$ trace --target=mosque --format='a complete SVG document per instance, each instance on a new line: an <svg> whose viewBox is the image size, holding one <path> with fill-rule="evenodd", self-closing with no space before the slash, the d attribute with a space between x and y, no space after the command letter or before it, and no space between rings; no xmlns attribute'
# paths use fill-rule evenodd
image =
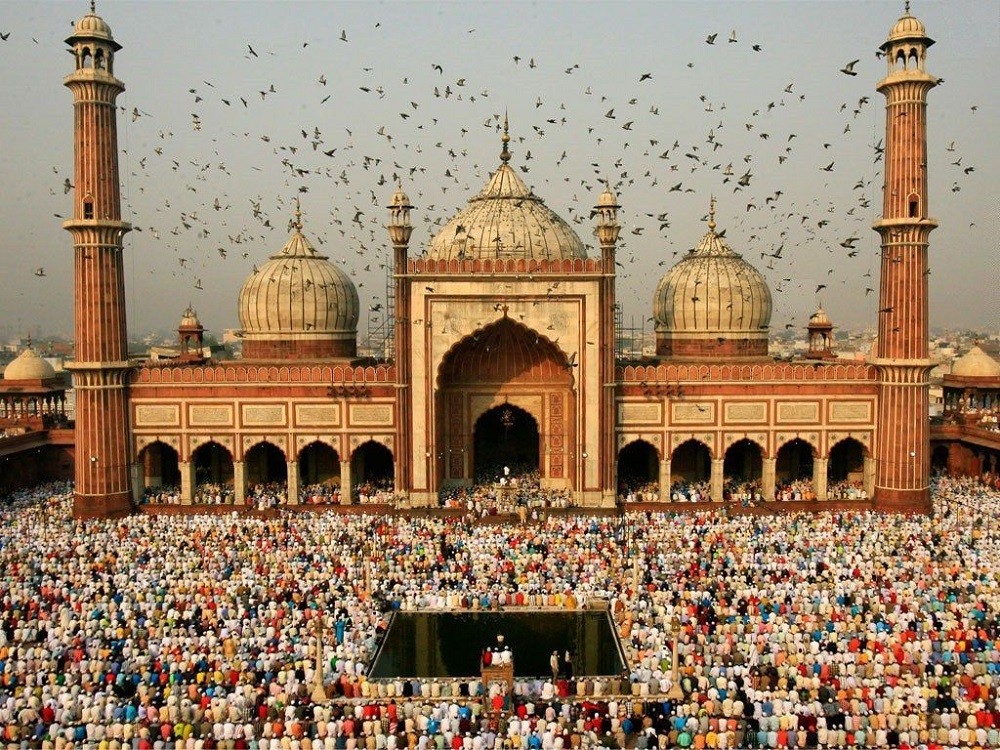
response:
<svg viewBox="0 0 1000 750"><path fill-rule="evenodd" d="M216 362L204 356L201 321L189 308L178 326L180 355L174 360L138 365L127 357L122 238L132 227L121 219L115 104L125 85L114 74L119 45L106 22L92 12L79 19L67 41L76 67L64 81L74 96L75 185L72 218L63 225L73 237L75 272L75 434L75 513L81 517L127 514L145 487L177 486L180 505L192 505L202 483L224 485L237 505L257 483L286 484L289 504L296 504L301 486L326 483L346 488L389 483L401 509L436 506L441 489L469 483L503 465L537 470L542 487L563 490L582 508L615 507L622 476L648 482L666 502L674 482L704 482L713 502L722 502L727 482L757 482L767 498L779 482L810 479L819 505L827 500L829 484L850 480L865 488L869 505L879 510L929 512L928 337L927 253L931 229L926 162L926 95L939 81L924 68L930 40L922 23L906 11L881 45L888 71L876 87L886 98L884 212L873 228L882 238L878 341L869 362L838 361L831 351L833 323L822 309L810 319L808 355L790 363L767 356L773 298L762 275L726 242L713 200L705 234L661 279L651 306L657 332L655 357L637 364L617 360L614 318L619 198L609 189L594 197L599 254L590 255L577 233L524 183L513 166L505 122L499 162L488 181L425 247L410 247L413 208L402 189L392 195L387 226L393 251L395 323L390 356L374 365L356 356L360 295L346 274L316 250L297 211L287 241L244 282L237 302L243 342L242 360Z"/></svg>

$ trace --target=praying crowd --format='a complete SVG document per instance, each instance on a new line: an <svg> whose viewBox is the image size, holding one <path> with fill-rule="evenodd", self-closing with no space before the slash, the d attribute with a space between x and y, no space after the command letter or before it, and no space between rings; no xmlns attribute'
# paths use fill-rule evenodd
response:
<svg viewBox="0 0 1000 750"><path fill-rule="evenodd" d="M73 521L70 485L47 485L13 494L0 508L0 748L206 748L374 750L478 750L588 747L947 748L1000 747L1000 492L977 479L936 478L934 516L910 517L862 512L786 513L776 515L628 513L622 516L563 515L524 525L472 523L467 517L282 513L267 519L237 515L135 515L117 520ZM413 610L587 606L600 601L609 607L629 662L623 675L521 676L505 701L477 678L372 680L367 673L395 609ZM318 639L326 701L313 701Z"/></svg>

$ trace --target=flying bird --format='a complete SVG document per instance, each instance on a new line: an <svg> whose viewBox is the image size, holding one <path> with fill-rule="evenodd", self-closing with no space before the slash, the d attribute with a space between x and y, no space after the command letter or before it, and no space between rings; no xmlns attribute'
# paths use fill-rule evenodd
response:
<svg viewBox="0 0 1000 750"><path fill-rule="evenodd" d="M718 35L717 33L713 33L706 38L706 43L710 45L714 45L716 38Z"/></svg>
<svg viewBox="0 0 1000 750"><path fill-rule="evenodd" d="M40 267L34 270L34 275L37 276L42 277L46 276L46 273L44 267Z"/></svg>
<svg viewBox="0 0 1000 750"><path fill-rule="evenodd" d="M842 73L846 75L852 76L856 76L858 72L854 71L854 66L860 61L857 59L846 64L840 71Z"/></svg>

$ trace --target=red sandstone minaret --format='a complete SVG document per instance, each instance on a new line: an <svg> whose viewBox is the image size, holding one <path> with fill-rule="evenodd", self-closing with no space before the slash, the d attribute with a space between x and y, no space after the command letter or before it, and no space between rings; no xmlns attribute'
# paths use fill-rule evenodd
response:
<svg viewBox="0 0 1000 750"><path fill-rule="evenodd" d="M79 20L67 41L75 62L75 71L64 80L74 97L74 168L73 219L64 223L74 242L74 288L75 360L67 366L73 373L76 403L76 456L74 514L78 517L107 517L132 511L127 391L128 363L122 255L122 238L132 227L121 220L115 100L125 87L114 75L114 55L120 48L105 21L96 15L91 2L91 12Z"/></svg>
<svg viewBox="0 0 1000 750"><path fill-rule="evenodd" d="M925 35L925 26L910 14L908 1L905 13L894 26L881 49L888 64L888 74L876 87L886 98L885 174L883 216L874 226L881 236L881 261L877 343L875 357L879 395L876 446L877 469L874 498L877 509L930 513L929 472L929 394L928 377L931 367L928 357L928 237L938 222L928 217L927 135L926 96L938 81L925 70L926 52L933 41Z"/></svg>

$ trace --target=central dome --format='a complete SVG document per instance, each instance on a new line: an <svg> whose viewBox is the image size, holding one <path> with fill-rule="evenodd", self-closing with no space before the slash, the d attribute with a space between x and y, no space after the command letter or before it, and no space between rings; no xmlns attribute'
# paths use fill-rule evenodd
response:
<svg viewBox="0 0 1000 750"><path fill-rule="evenodd" d="M772 308L771 293L762 275L739 254L730 249L721 235L715 232L714 199L707 232L697 246L663 276L659 284L654 299L654 312L658 355L683 358L720 358L761 357L767 355L768 331Z"/></svg>
<svg viewBox="0 0 1000 750"><path fill-rule="evenodd" d="M506 147L509 139L505 120L501 164L491 177L483 191L469 200L467 206L456 214L431 241L427 247L426 256L431 259L447 260L513 258L541 260L586 259L586 247L573 229L529 189L509 164L510 154Z"/></svg>
<svg viewBox="0 0 1000 750"><path fill-rule="evenodd" d="M317 252L301 231L300 215L297 211L293 234L280 252L273 256L247 279L239 295L239 316L242 329L244 358L253 359L354 357L356 353L356 334L360 311L358 294L354 285L345 273Z"/></svg>

